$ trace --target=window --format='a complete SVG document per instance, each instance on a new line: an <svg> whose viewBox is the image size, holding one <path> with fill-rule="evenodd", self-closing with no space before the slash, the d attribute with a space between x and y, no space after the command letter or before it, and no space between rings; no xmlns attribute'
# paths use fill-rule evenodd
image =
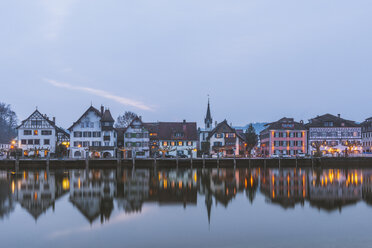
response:
<svg viewBox="0 0 372 248"><path fill-rule="evenodd" d="M23 145L27 144L27 140L22 139L21 142L22 146Z"/></svg>
<svg viewBox="0 0 372 248"><path fill-rule="evenodd" d="M93 141L92 144L92 146L101 146L101 142L99 141Z"/></svg>
<svg viewBox="0 0 372 248"><path fill-rule="evenodd" d="M42 126L42 120L31 120L31 125L34 126Z"/></svg>
<svg viewBox="0 0 372 248"><path fill-rule="evenodd" d="M42 130L41 133L41 135L52 135L52 131L50 130Z"/></svg>
<svg viewBox="0 0 372 248"><path fill-rule="evenodd" d="M171 142L171 146L175 146L175 142Z"/></svg>
<svg viewBox="0 0 372 248"><path fill-rule="evenodd" d="M35 145L40 145L40 140L39 139L35 139L34 142Z"/></svg>
<svg viewBox="0 0 372 248"><path fill-rule="evenodd" d="M83 132L83 137L92 137L92 133L90 132Z"/></svg>
<svg viewBox="0 0 372 248"><path fill-rule="evenodd" d="M215 136L215 138L222 138L224 136L220 133L216 133Z"/></svg>
<svg viewBox="0 0 372 248"><path fill-rule="evenodd" d="M29 139L28 142L29 145L33 145L33 140L31 139Z"/></svg>
<svg viewBox="0 0 372 248"><path fill-rule="evenodd" d="M48 139L44 139L44 145L49 145L50 144L50 140Z"/></svg>
<svg viewBox="0 0 372 248"><path fill-rule="evenodd" d="M109 146L109 142L105 142L105 146Z"/></svg>
<svg viewBox="0 0 372 248"><path fill-rule="evenodd" d="M33 133L34 135L38 135L38 130L34 130Z"/></svg>
<svg viewBox="0 0 372 248"><path fill-rule="evenodd" d="M89 146L89 142L88 141L84 141L83 143L83 147L88 147Z"/></svg>
<svg viewBox="0 0 372 248"><path fill-rule="evenodd" d="M178 144L178 146L183 146L183 142L181 141L179 141Z"/></svg>
<svg viewBox="0 0 372 248"><path fill-rule="evenodd" d="M214 146L219 147L223 146L222 145L222 142L214 142Z"/></svg>
<svg viewBox="0 0 372 248"><path fill-rule="evenodd" d="M94 123L92 122L90 122L90 128L94 128Z"/></svg>
<svg viewBox="0 0 372 248"><path fill-rule="evenodd" d="M325 122L324 121L324 126L327 127L333 127L333 122L329 121Z"/></svg>
<svg viewBox="0 0 372 248"><path fill-rule="evenodd" d="M187 144L188 146L192 146L193 144L193 142L192 141L188 141Z"/></svg>
<svg viewBox="0 0 372 248"><path fill-rule="evenodd" d="M163 146L167 146L168 144L168 142L164 141L163 144Z"/></svg>
<svg viewBox="0 0 372 248"><path fill-rule="evenodd" d="M82 132L74 132L74 137L82 137Z"/></svg>
<svg viewBox="0 0 372 248"><path fill-rule="evenodd" d="M81 122L81 128L84 128L84 124L85 123Z"/></svg>
<svg viewBox="0 0 372 248"><path fill-rule="evenodd" d="M93 137L101 137L101 132L93 132Z"/></svg>
<svg viewBox="0 0 372 248"><path fill-rule="evenodd" d="M173 135L176 137L183 137L184 135L184 133L182 132L177 132Z"/></svg>
<svg viewBox="0 0 372 248"><path fill-rule="evenodd" d="M30 130L24 130L24 135L31 135L32 133L32 131Z"/></svg>

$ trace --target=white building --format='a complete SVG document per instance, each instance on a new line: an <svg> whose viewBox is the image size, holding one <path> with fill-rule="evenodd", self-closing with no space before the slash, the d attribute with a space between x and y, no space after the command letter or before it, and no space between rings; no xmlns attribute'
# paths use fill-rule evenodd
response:
<svg viewBox="0 0 372 248"><path fill-rule="evenodd" d="M109 110L101 106L101 112L92 106L90 106L84 114L68 129L71 135L70 140L69 156L72 158L86 158L87 155L96 158L110 158L116 156L117 136L117 133L113 126L114 125L114 121Z"/></svg>
<svg viewBox="0 0 372 248"><path fill-rule="evenodd" d="M147 158L150 156L149 139L149 133L148 129L144 125L140 117L136 117L129 125L124 131L124 150L126 158L130 157L143 158Z"/></svg>
<svg viewBox="0 0 372 248"><path fill-rule="evenodd" d="M326 114L309 120L309 123L305 125L309 129L308 136L308 153L312 155L316 153L317 148L320 144L320 152L324 155L328 154L334 156L349 154L359 154L362 152L361 141L361 126L353 121L347 120L340 117L340 115L336 116L330 114Z"/></svg>
<svg viewBox="0 0 372 248"><path fill-rule="evenodd" d="M244 155L244 149L245 141L244 137L228 124L226 120L220 123L210 132L208 137L206 138L210 145L209 150L210 154L214 155L227 156L240 155Z"/></svg>
<svg viewBox="0 0 372 248"><path fill-rule="evenodd" d="M210 133L213 129L213 120L211 115L209 99L208 101L207 112L204 121L205 126L204 129L200 128L198 130L199 140L199 144L198 148L202 153L207 154L209 153L210 146L209 143L207 139Z"/></svg>
<svg viewBox="0 0 372 248"><path fill-rule="evenodd" d="M21 124L17 128L18 133L17 142L17 147L21 149L24 156L32 156L47 157L49 153L54 154L56 151L56 146L60 144L68 145L69 139L69 134L62 129L56 126L55 119L51 120L45 115L43 115L36 109L27 119L23 120Z"/></svg>
<svg viewBox="0 0 372 248"><path fill-rule="evenodd" d="M362 140L363 152L366 153L372 154L372 117L371 117L367 119L362 123Z"/></svg>

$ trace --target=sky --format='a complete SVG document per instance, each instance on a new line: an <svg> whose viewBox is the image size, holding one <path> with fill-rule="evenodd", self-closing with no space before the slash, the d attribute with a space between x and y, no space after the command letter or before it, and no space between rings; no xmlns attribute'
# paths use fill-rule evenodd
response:
<svg viewBox="0 0 372 248"><path fill-rule="evenodd" d="M39 111L57 119L57 124L66 128L76 121L91 104L98 108L103 105L109 108L114 118L125 111L132 111L142 116L144 121L197 121L201 126L206 113L206 107L209 94L213 119L218 122L226 119L234 125L244 125L251 122L270 122L284 117L292 117L296 120L306 120L325 113L338 114L347 119L362 121L372 115L371 107L372 77L371 63L372 53L372 2L368 0L315 0L309 1L287 0L276 1L260 0L116 0L2 0L0 4L0 101L10 104L20 120L26 119L38 106Z"/></svg>

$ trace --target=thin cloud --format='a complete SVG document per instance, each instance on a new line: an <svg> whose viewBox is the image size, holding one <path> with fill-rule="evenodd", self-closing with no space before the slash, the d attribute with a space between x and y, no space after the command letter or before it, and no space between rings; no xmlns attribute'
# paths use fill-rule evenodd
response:
<svg viewBox="0 0 372 248"><path fill-rule="evenodd" d="M115 95L111 93L101 90L87 87L75 86L72 85L67 83L59 82L54 80L48 79L44 79L46 82L56 87L69 89L71 90L80 91L88 93L108 99L112 100L126 106L130 106L135 107L139 109L146 110L150 111L153 110L150 106L145 105L144 103L127 98Z"/></svg>

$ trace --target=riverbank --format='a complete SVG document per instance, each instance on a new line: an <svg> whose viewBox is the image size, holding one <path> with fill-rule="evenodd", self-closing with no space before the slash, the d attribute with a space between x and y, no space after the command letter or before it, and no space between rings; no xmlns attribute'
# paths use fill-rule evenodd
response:
<svg viewBox="0 0 372 248"><path fill-rule="evenodd" d="M59 168L63 169L102 168L131 167L142 168L214 168L218 167L223 168L251 168L256 167L279 168L309 168L313 167L330 168L372 168L372 158L360 157L354 157L350 158L306 158L298 159L294 158L282 159L242 158L232 159L234 158L214 159L155 159L138 159L134 160L130 159L102 159L82 160L60 159L31 159L9 160L0 160L0 169L26 169Z"/></svg>

